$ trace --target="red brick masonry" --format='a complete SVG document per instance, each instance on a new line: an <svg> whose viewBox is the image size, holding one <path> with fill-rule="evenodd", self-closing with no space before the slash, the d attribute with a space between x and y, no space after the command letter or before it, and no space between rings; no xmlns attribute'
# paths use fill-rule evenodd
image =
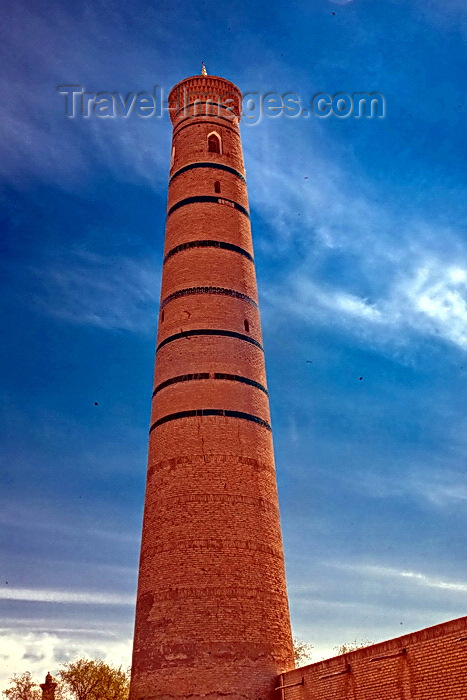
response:
<svg viewBox="0 0 467 700"><path fill-rule="evenodd" d="M292 647L277 496L269 407L245 176L238 120L239 92L231 82L212 76L196 76L185 80L173 89L168 100L174 105L178 94L186 97L187 109L172 110L173 136L150 439L146 496L140 564L130 698L134 700L240 700L273 700L276 675L293 665ZM195 111L195 102L223 102L230 94L236 98L237 116L223 108Z"/></svg>
<svg viewBox="0 0 467 700"><path fill-rule="evenodd" d="M284 673L278 679L276 687L287 686L276 691L276 700L467 700L467 616L339 656Z"/></svg>

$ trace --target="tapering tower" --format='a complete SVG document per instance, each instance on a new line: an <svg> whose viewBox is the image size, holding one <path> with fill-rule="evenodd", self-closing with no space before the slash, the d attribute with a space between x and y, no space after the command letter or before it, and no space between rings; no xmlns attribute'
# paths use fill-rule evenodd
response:
<svg viewBox="0 0 467 700"><path fill-rule="evenodd" d="M273 700L276 675L294 666L278 506L269 409L246 186L239 127L242 94L231 82L204 72L175 85L169 96L173 136L149 454L132 668L130 700L227 699Z"/></svg>

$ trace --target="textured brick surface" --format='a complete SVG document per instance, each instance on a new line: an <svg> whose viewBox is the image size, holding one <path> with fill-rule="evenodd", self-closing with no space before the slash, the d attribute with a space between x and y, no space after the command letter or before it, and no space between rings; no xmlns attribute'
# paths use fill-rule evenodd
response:
<svg viewBox="0 0 467 700"><path fill-rule="evenodd" d="M467 700L467 618L464 617L320 662L287 672L277 679L276 687L289 686L281 690L277 690L275 698L283 700Z"/></svg>
<svg viewBox="0 0 467 700"><path fill-rule="evenodd" d="M172 113L174 130L168 210L189 197L216 196L216 202L192 202L176 208L167 218L165 253L193 241L215 241L230 244L232 249L210 246L182 247L169 256L163 270L153 402L132 672L130 700L182 698L272 700L278 673L293 666L290 628L279 517L269 409L254 265L248 214L228 202L235 203L248 212L247 184L236 173L208 166L179 170L194 163L222 164L245 176L237 120L223 110L219 116L191 116L194 107ZM216 77L196 76L181 82L179 88L203 99L240 94L233 84ZM222 153L208 152L207 138L213 130L222 138ZM207 409L230 412L235 415L193 415L173 418L173 414ZM221 193L215 195L214 182L220 182ZM177 86L168 100L175 101Z"/></svg>

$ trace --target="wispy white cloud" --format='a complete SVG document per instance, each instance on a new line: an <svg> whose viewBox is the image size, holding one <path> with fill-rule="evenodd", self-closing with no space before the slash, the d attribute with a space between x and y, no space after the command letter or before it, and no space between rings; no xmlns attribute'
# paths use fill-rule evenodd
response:
<svg viewBox="0 0 467 700"><path fill-rule="evenodd" d="M433 588L462 593L467 593L467 582L453 581L444 580L418 572L376 565L342 564L338 564L337 567L365 575L412 581L415 585L427 588Z"/></svg>
<svg viewBox="0 0 467 700"><path fill-rule="evenodd" d="M105 329L118 329L153 333L156 301L159 285L158 266L152 261L147 260L139 261L126 258L110 258L84 252L70 256L67 262L54 262L40 268L30 270L40 283L40 292L36 292L32 301L35 307L53 316L72 323L101 327Z"/></svg>
<svg viewBox="0 0 467 700"><path fill-rule="evenodd" d="M326 140L318 127L317 134L324 139L324 146L318 143L315 134L303 149L311 153L306 159L294 144L292 133L286 132L282 139L273 140L274 127L267 124L258 136L262 147L252 152L247 138L247 158L251 163L249 177L253 208L260 210L268 225L266 234L257 240L257 246L265 256L284 259L287 274L262 284L263 298L274 307L279 307L311 324L317 321L342 328L366 341L388 346L434 338L448 342L462 350L467 349L467 249L459 226L449 226L408 207L405 214L378 195L354 163L346 165L346 153L335 146L333 155L327 152ZM338 257L341 268L339 276L331 275L327 265Z"/></svg>
<svg viewBox="0 0 467 700"><path fill-rule="evenodd" d="M345 324L345 320L358 318L365 319L370 323L384 323L384 317L381 311L375 305L371 305L368 300L338 289L328 285L320 285L305 277L302 272L302 277L293 275L289 281L289 290L291 294L283 302L288 305L289 312L295 309L295 313L305 320L315 320L316 315L323 320L328 319L331 313L335 316L335 322ZM265 297L275 303L277 301L269 288L265 293Z"/></svg>
<svg viewBox="0 0 467 700"><path fill-rule="evenodd" d="M427 467L428 459L421 465L415 462L417 458L411 457L409 464L405 464L405 470L399 469L398 479L394 479L392 472L376 470L373 464L367 469L353 470L351 475L342 474L341 478L345 481L345 490L379 499L400 499L409 498L432 510L458 512L460 507L467 499L467 482L462 471L448 466L449 461L446 456L444 466L438 467L433 462ZM456 461L462 464L466 461L462 453Z"/></svg>
<svg viewBox="0 0 467 700"><path fill-rule="evenodd" d="M462 615L465 609L466 582L412 570L369 563L323 559L308 555L300 566L289 566L289 591L293 623L296 635L313 643L315 647L313 656L315 660L335 655L335 645L348 642L356 637L377 642L393 638ZM292 555L287 558L293 562L297 558ZM300 573L305 568L306 576Z"/></svg>
<svg viewBox="0 0 467 700"><path fill-rule="evenodd" d="M414 486L423 497L429 502L435 506L442 509L450 508L457 509L467 501L467 484L465 480L463 482L453 479L447 479L448 483L441 483L433 479L421 478L415 481ZM446 482L445 475L442 481Z"/></svg>
<svg viewBox="0 0 467 700"><path fill-rule="evenodd" d="M9 600L15 600L58 603L96 605L134 605L134 596L101 592L64 591L3 587L0 590L0 599Z"/></svg>
<svg viewBox="0 0 467 700"><path fill-rule="evenodd" d="M393 280L382 297L370 303L368 299L348 292L330 284L312 282L303 271L291 275L288 281L289 294L277 297L273 288L268 289L265 296L274 304L286 304L289 312L299 315L303 321L314 322L317 318L323 322L351 330L356 335L384 343L411 339L416 335L427 337L432 336L449 342L463 350L467 350L467 298L466 269L446 264L442 261L430 258L417 261L414 266L403 271L393 269Z"/></svg>
<svg viewBox="0 0 467 700"><path fill-rule="evenodd" d="M5 179L19 186L32 178L68 191L88 190L97 169L109 172L120 181L132 181L156 189L166 184L171 121L167 118L145 120L133 116L127 119L66 118L65 97L56 90L60 85L80 85L89 92L118 91L125 94L131 91L151 90L160 82L153 70L163 63L162 51L152 44L148 45L142 40L136 43L125 41L131 19L117 6L112 8L99 4L87 7L86 13L78 13L53 3L45 9L18 3L4 19L2 27L4 34L0 51L4 70L0 83L1 91L9 97L0 104L0 111L5 137L0 144L0 171ZM158 8L148 8L141 5L132 20L137 27L152 26L152 36L168 39L174 30L173 21L165 23ZM167 81L166 89L177 80L165 71L163 77ZM22 46L22 63L17 61L18 46ZM113 50L113 62L108 62L109 52ZM116 69L115 60L121 64ZM135 37L141 33L135 29Z"/></svg>
<svg viewBox="0 0 467 700"><path fill-rule="evenodd" d="M405 306L406 311L412 312L412 326L420 331L440 335L463 349L467 348L467 274L466 269L456 266L444 265L439 261L431 259L420 265L414 270L411 276L406 278L395 291L393 303L400 306L401 312Z"/></svg>

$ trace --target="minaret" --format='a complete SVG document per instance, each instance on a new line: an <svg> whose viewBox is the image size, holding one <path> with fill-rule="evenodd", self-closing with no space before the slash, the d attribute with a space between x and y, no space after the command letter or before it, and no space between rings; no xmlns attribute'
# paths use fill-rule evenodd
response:
<svg viewBox="0 0 467 700"><path fill-rule="evenodd" d="M154 389L150 432L147 483L140 564L130 700L228 699L274 700L278 673L294 667L274 464L272 438L245 175L238 122L241 110L241 93L232 82L208 74L204 73L181 81L169 94L173 135Z"/></svg>
<svg viewBox="0 0 467 700"><path fill-rule="evenodd" d="M53 681L53 678L49 672L45 678L45 683L39 685L42 691L42 700L55 700L55 692L57 685L57 683Z"/></svg>

